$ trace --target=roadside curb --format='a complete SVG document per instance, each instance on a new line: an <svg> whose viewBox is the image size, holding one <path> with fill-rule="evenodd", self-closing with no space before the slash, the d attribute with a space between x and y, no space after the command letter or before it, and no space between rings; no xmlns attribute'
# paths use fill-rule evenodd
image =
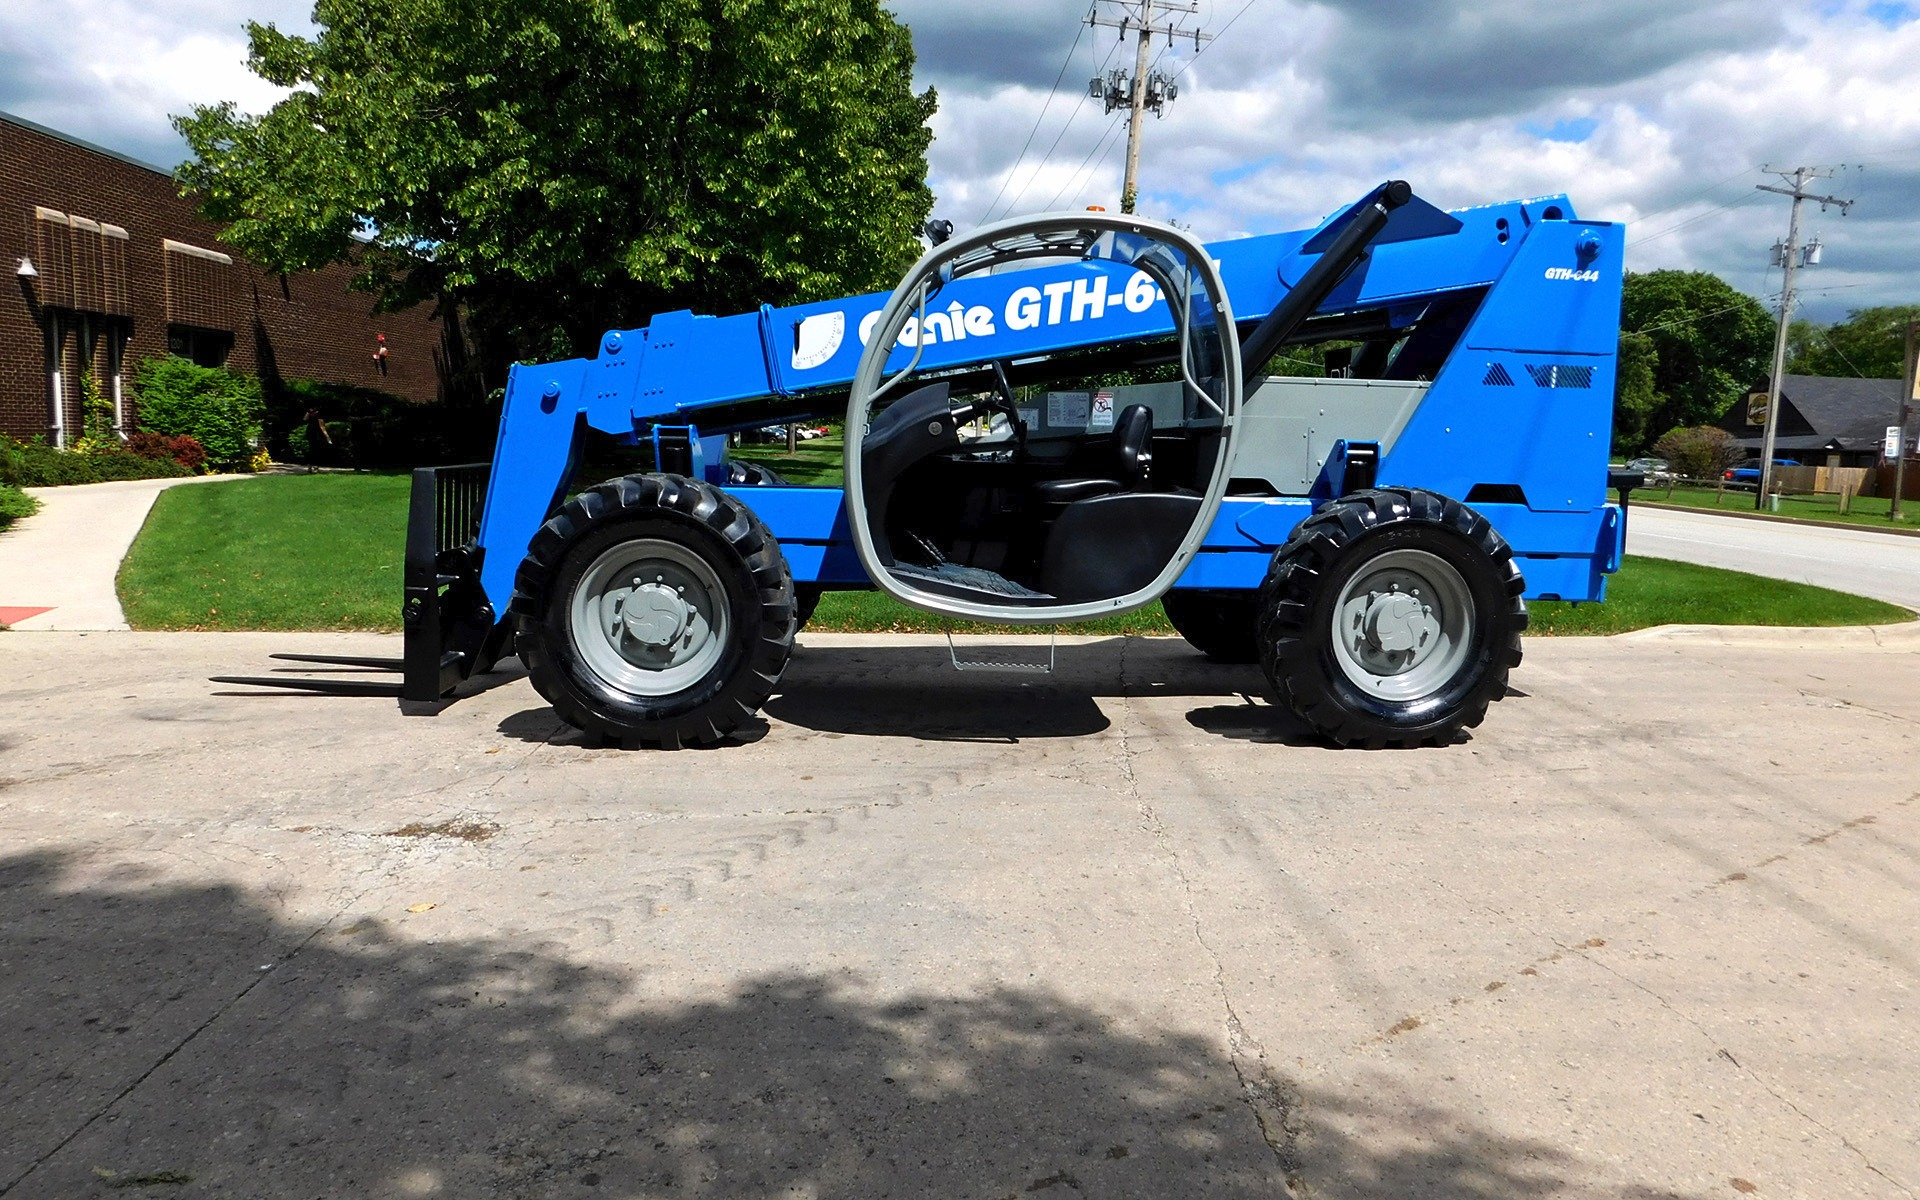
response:
<svg viewBox="0 0 1920 1200"><path fill-rule="evenodd" d="M1920 529L1898 529L1856 524L1843 521L1830 521L1765 513L1711 509L1647 500L1638 502L1643 507L1668 512L1695 513L1744 520L1844 530L1911 538L1920 538Z"/></svg>
<svg viewBox="0 0 1920 1200"><path fill-rule="evenodd" d="M1665 625L1613 635L1608 640L1626 642L1668 642L1699 645L1830 648L1839 649L1877 649L1920 653L1920 619L1897 624L1870 626L1804 627Z"/></svg>

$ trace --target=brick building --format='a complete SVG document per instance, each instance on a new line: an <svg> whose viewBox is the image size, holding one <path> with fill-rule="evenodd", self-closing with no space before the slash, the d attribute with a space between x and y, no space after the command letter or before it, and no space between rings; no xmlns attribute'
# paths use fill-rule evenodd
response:
<svg viewBox="0 0 1920 1200"><path fill-rule="evenodd" d="M0 299L0 433L68 445L82 428L82 371L90 370L103 398L115 402L115 428L131 432L138 422L131 380L139 362L171 353L261 376L264 384L297 378L378 388L417 401L434 401L443 388L444 327L425 307L401 314L373 315L370 294L348 290L351 271L342 265L288 278L268 273L220 244L217 226L201 217L192 201L181 198L171 173L0 112L0 260L13 284Z"/></svg>

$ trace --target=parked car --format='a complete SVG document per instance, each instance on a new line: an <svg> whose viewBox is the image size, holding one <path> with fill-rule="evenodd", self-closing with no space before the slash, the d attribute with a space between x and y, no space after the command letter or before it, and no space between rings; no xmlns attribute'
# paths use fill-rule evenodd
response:
<svg viewBox="0 0 1920 1200"><path fill-rule="evenodd" d="M1722 478L1728 486L1739 488L1758 488L1760 479L1760 467L1757 461L1751 465L1738 467L1727 470ZM1802 465L1795 460L1776 458L1772 461L1775 467L1794 467Z"/></svg>
<svg viewBox="0 0 1920 1200"><path fill-rule="evenodd" d="M1645 457L1632 460L1626 463L1624 468L1627 472L1640 474L1644 481L1643 486L1670 486L1675 482L1676 477L1668 460L1654 457Z"/></svg>

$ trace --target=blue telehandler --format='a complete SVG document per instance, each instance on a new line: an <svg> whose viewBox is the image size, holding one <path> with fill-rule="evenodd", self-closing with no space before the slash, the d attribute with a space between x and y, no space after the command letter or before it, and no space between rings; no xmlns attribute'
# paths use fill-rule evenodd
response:
<svg viewBox="0 0 1920 1200"><path fill-rule="evenodd" d="M403 696L432 700L514 652L556 713L591 736L632 748L716 743L752 716L778 686L798 632L823 591L875 588L928 613L1014 625L1078 621L1162 603L1176 631L1215 660L1259 663L1278 702L1333 744L1372 747L1445 743L1481 721L1520 659L1529 598L1599 601L1621 558L1629 478L1608 471L1624 228L1578 218L1564 195L1443 211L1391 180L1312 229L1201 245L1177 227L1092 210L1008 221L936 243L889 293L718 317L661 313L645 329L608 331L593 358L513 368L492 464L417 471L407 554ZM844 487L791 486L770 468L732 458L732 434L845 414ZM589 428L643 449L653 469L583 486L574 473Z"/></svg>

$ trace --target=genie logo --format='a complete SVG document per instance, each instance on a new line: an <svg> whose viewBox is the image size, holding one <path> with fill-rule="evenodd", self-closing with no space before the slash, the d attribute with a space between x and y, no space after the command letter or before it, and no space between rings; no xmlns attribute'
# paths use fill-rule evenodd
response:
<svg viewBox="0 0 1920 1200"><path fill-rule="evenodd" d="M1136 272L1122 289L1113 286L1114 279L1104 272L1014 289L1000 313L985 305L966 306L955 300L946 310L908 318L895 345L902 347L940 344L997 334L1001 322L1007 330L1020 331L1100 319L1125 313L1143 314L1163 296L1146 272ZM863 346L869 341L880 314L877 310L862 320L858 332Z"/></svg>
<svg viewBox="0 0 1920 1200"><path fill-rule="evenodd" d="M1122 287L1108 273L1098 272L1014 289L1000 307L954 301L944 307L908 317L896 341L896 347L932 346L994 336L1004 330L1017 332L1146 312L1163 299L1161 291L1146 272L1135 272ZM806 316L796 327L791 362L795 370L807 370L825 366L842 348L849 317L845 311ZM877 308L861 317L856 330L862 347L870 342L881 313Z"/></svg>
<svg viewBox="0 0 1920 1200"><path fill-rule="evenodd" d="M1547 268L1544 273L1544 279L1552 281L1590 282L1598 282L1601 274L1596 270L1577 270L1561 267Z"/></svg>

